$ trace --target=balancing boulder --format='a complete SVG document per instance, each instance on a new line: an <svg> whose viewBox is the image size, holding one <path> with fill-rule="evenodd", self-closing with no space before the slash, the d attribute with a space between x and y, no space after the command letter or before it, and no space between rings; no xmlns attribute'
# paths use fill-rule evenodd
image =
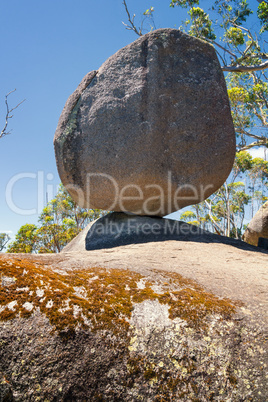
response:
<svg viewBox="0 0 268 402"><path fill-rule="evenodd" d="M58 170L62 181L75 201L83 207L117 211L128 211L140 215L156 215L163 216L186 206L200 202L217 190L224 182L231 171L235 154L235 135L224 77L214 49L210 44L173 29L159 29L141 37L112 56L96 71L88 73L76 90L67 101L59 121L54 140Z"/></svg>

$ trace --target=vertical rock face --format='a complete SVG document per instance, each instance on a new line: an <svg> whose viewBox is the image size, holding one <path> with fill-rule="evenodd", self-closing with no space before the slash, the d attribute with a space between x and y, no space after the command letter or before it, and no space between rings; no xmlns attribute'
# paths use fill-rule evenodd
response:
<svg viewBox="0 0 268 402"><path fill-rule="evenodd" d="M243 240L248 243L252 245L258 246L259 238L261 238L268 239L268 201L261 206L261 207L252 219L249 224L243 236Z"/></svg>
<svg viewBox="0 0 268 402"><path fill-rule="evenodd" d="M235 137L225 82L214 48L205 42L173 29L160 29L143 36L131 44L120 50L106 61L99 70L88 74L75 92L68 100L61 116L54 140L57 164L61 180L75 200L80 206L117 211L128 211L138 214L163 216L185 206L200 202L218 189L227 178L232 167L235 153Z"/></svg>

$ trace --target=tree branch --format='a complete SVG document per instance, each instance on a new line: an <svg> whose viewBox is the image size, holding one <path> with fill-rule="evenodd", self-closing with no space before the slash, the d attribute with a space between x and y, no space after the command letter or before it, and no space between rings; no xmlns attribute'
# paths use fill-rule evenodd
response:
<svg viewBox="0 0 268 402"><path fill-rule="evenodd" d="M244 151L252 148L257 146L257 147L261 146L265 146L268 147L268 139L266 138L262 139L264 140L255 141L257 142L252 142L252 143L242 147L242 148L239 149L239 153L241 151Z"/></svg>
<svg viewBox="0 0 268 402"><path fill-rule="evenodd" d="M248 136L255 139L259 141L262 141L266 139L268 142L268 139L266 137L257 135L250 133L245 130L242 129L242 128L238 128L240 129L236 131L238 131L237 134L240 135L240 132L244 135Z"/></svg>
<svg viewBox="0 0 268 402"><path fill-rule="evenodd" d="M264 70L264 69L268 68L268 60L265 61L265 62L258 65L245 66L241 65L235 66L224 66L222 67L222 71L233 72L248 72Z"/></svg>
<svg viewBox="0 0 268 402"><path fill-rule="evenodd" d="M134 23L135 15L135 13L133 16L131 20L131 17L125 0L123 0L123 4L125 7L126 12L128 17L128 22L129 20L130 25L128 25L123 22L122 22L126 27L129 30L133 30L138 36L142 36L141 28L140 30L139 28L139 32Z"/></svg>
<svg viewBox="0 0 268 402"><path fill-rule="evenodd" d="M227 49L223 46L213 40L207 39L209 38L202 37L202 39L212 44L217 46L225 52L229 53L232 57L237 58L237 57L234 53Z"/></svg>
<svg viewBox="0 0 268 402"><path fill-rule="evenodd" d="M8 123L10 118L11 119L13 117L12 112L20 106L25 100L25 99L19 103L14 107L10 109L9 110L8 100L8 96L16 91L16 89L15 89L11 91L5 96L6 111L5 122L3 129L2 129L0 134L0 138L4 137L6 135L10 134L10 130L8 133L7 129Z"/></svg>
<svg viewBox="0 0 268 402"><path fill-rule="evenodd" d="M221 234L224 234L224 231L222 229L215 220L212 214L212 212L211 205L207 202L209 201L205 200L205 203L208 209L210 220L211 218L212 223L218 230Z"/></svg>

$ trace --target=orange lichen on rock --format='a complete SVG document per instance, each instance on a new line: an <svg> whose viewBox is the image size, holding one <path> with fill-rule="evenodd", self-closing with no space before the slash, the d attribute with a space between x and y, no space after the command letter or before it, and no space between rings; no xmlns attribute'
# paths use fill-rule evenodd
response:
<svg viewBox="0 0 268 402"><path fill-rule="evenodd" d="M163 280L155 273L155 277L149 279L138 273L129 270L107 269L98 267L82 269L78 269L62 274L43 264L39 261L16 258L12 256L8 259L0 259L1 284L0 299L0 320L9 320L18 316L28 318L37 308L46 315L55 329L60 332L66 329L73 330L78 326L90 328L90 330L111 330L115 333L127 333L129 326L129 320L134 303L140 303L148 299L153 299L168 305L171 319L178 317L186 321L191 326L205 326L204 318L212 314L218 314L227 319L235 312L235 304L227 299L221 299L206 291L194 281L184 278L179 274L165 272ZM162 292L155 291L155 285L160 283ZM138 286L143 280L144 286Z"/></svg>

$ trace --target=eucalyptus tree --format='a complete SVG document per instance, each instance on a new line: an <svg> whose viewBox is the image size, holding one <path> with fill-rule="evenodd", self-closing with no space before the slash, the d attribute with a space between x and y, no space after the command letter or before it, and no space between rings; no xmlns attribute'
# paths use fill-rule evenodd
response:
<svg viewBox="0 0 268 402"><path fill-rule="evenodd" d="M17 234L14 242L10 244L7 251L15 253L59 253L65 245L70 241L91 221L96 219L105 213L100 210L95 210L91 209L87 210L79 207L74 202L64 187L60 185L58 193L44 208L39 217L39 225L27 224L23 225L19 230Z"/></svg>
<svg viewBox="0 0 268 402"><path fill-rule="evenodd" d="M0 252L3 251L10 239L10 236L6 233L0 233Z"/></svg>

